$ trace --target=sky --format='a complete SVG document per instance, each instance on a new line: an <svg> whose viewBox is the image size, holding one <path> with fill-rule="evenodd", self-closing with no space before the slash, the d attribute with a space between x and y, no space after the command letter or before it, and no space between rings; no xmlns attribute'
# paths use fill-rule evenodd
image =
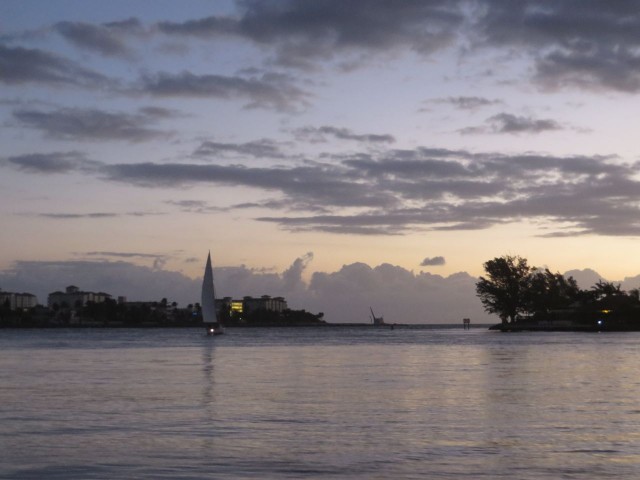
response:
<svg viewBox="0 0 640 480"><path fill-rule="evenodd" d="M361 1L184 1L0 0L0 232L0 289L31 291L46 303L46 294L72 284L138 300L166 298L195 303L207 252L212 252L217 291L223 296L284 295L292 307L324 312L330 321L367 321L369 305L397 323L458 321L465 316L487 321L473 288L485 261L501 255L521 255L533 265L573 273L587 282L602 278L640 287L640 257L635 256L640 230L640 186L636 116L640 106L640 1L381 0Z"/></svg>

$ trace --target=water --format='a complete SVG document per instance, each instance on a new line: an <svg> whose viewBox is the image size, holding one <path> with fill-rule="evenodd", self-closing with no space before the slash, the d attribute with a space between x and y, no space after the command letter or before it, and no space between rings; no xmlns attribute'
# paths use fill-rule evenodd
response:
<svg viewBox="0 0 640 480"><path fill-rule="evenodd" d="M373 328L237 329L215 339L190 329L124 330L0 330L0 478L7 479L396 479L497 479L587 479L640 478L640 334L529 333L503 334L480 329L440 328L382 330Z"/></svg>

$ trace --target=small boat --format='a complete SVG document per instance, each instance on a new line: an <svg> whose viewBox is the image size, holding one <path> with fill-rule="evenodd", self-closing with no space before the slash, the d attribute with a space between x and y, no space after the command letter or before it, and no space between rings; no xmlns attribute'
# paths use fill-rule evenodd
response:
<svg viewBox="0 0 640 480"><path fill-rule="evenodd" d="M210 252L209 252L206 264L202 286L201 303L203 322L206 328L206 334L210 336L223 334L224 330L222 325L218 320L215 305L215 293L213 276L211 258Z"/></svg>

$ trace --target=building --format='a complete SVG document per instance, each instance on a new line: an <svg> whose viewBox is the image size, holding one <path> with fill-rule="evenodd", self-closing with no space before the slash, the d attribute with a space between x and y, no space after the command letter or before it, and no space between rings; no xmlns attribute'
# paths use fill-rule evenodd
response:
<svg viewBox="0 0 640 480"><path fill-rule="evenodd" d="M20 293L8 292L0 291L0 306L8 306L10 310L24 310L36 307L37 305L37 298L35 295L28 293Z"/></svg>
<svg viewBox="0 0 640 480"><path fill-rule="evenodd" d="M249 314L255 311L260 310L272 311L280 313L288 309L286 300L282 297L271 297L267 295L258 298L250 297L243 297L243 313Z"/></svg>
<svg viewBox="0 0 640 480"><path fill-rule="evenodd" d="M268 295L263 295L262 297L256 298L250 296L246 296L241 300L235 300L230 297L226 297L216 301L216 308L218 312L225 310L227 310L232 314L240 315L245 314L250 314L255 311L262 310L277 312L281 313L289 308L286 301L283 297L272 297Z"/></svg>
<svg viewBox="0 0 640 480"><path fill-rule="evenodd" d="M106 300L111 298L111 295L103 292L94 292L82 291L77 287L72 285L65 288L65 292L57 291L48 295L48 305L51 309L54 305L72 307L84 306L89 302L102 303Z"/></svg>

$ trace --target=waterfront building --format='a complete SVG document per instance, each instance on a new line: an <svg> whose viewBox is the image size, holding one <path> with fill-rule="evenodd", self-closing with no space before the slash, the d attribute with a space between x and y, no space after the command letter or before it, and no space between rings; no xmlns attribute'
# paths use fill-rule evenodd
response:
<svg viewBox="0 0 640 480"><path fill-rule="evenodd" d="M10 310L14 311L19 310L24 310L33 308L37 306L37 298L35 295L28 293L21 293L0 291L0 306L8 306Z"/></svg>
<svg viewBox="0 0 640 480"><path fill-rule="evenodd" d="M268 295L264 295L260 297L245 296L242 300L234 299L231 297L226 297L216 300L216 308L218 312L227 311L231 314L241 315L244 314L250 314L258 310L262 310L281 313L289 308L286 301L283 297L272 297Z"/></svg>
<svg viewBox="0 0 640 480"><path fill-rule="evenodd" d="M276 312L280 313L288 309L286 300L282 297L271 297L268 295L264 295L258 298L250 297L244 297L243 302L243 311L246 315L258 310L263 310Z"/></svg>
<svg viewBox="0 0 640 480"><path fill-rule="evenodd" d="M73 285L66 287L65 292L57 291L48 295L48 300L47 304L51 308L55 305L61 306L65 305L69 307L86 306L87 302L102 303L111 297L111 295L103 292L98 292L82 291L76 286Z"/></svg>

